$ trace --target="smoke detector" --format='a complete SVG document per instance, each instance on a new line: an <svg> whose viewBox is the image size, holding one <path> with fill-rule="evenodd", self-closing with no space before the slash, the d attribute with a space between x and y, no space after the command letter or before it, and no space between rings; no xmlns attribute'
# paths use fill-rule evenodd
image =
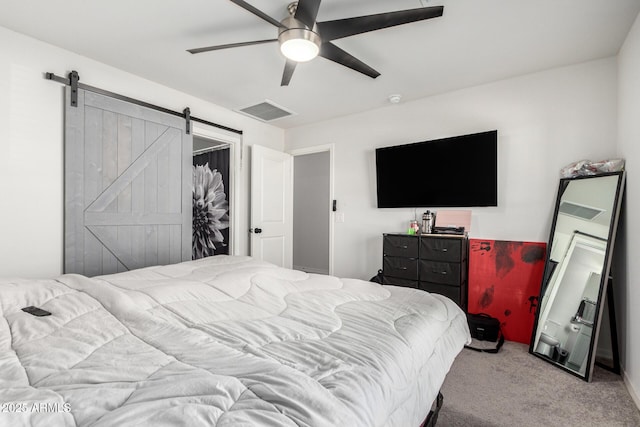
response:
<svg viewBox="0 0 640 427"><path fill-rule="evenodd" d="M393 104L397 104L400 103L402 96L399 94L393 94L388 97L389 102Z"/></svg>

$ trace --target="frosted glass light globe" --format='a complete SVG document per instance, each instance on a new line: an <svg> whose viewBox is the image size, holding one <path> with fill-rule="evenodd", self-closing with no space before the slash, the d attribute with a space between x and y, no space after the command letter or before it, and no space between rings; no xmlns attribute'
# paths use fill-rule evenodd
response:
<svg viewBox="0 0 640 427"><path fill-rule="evenodd" d="M281 43L280 48L284 56L293 61L300 62L306 62L311 60L317 56L319 52L319 47L317 44L310 40L299 38L292 38Z"/></svg>

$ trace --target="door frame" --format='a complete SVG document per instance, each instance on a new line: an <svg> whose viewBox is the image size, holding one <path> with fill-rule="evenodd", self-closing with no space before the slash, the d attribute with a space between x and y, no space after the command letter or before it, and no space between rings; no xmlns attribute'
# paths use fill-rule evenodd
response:
<svg viewBox="0 0 640 427"><path fill-rule="evenodd" d="M330 144L326 144L291 150L286 152L294 157L298 156L325 152L329 152L329 201L327 208L329 211L329 275L334 275L334 235L335 213L331 206L333 200L335 200L334 183L334 158L335 144L331 143ZM292 181L293 179L293 170L295 167L295 158L292 164Z"/></svg>
<svg viewBox="0 0 640 427"><path fill-rule="evenodd" d="M238 134L230 132L197 122L192 122L192 132L194 136L213 140L229 144L230 154L230 163L229 178L231 184L228 189L229 205L231 212L229 219L229 255L240 255L240 240L243 234L239 232L241 215L239 202L240 194L241 167L242 161L243 143L242 136Z"/></svg>

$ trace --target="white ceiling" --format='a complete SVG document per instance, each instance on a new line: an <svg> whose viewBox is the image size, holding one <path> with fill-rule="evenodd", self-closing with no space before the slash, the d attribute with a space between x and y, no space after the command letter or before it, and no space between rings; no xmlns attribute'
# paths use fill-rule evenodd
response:
<svg viewBox="0 0 640 427"><path fill-rule="evenodd" d="M381 76L374 80L322 58L298 65L289 86L279 86L285 62L275 43L190 55L185 49L277 37L277 28L227 0L0 0L0 25L231 109L235 110L268 100L294 112L294 116L271 122L275 126L289 128L385 106L390 94L401 94L403 102L527 73L615 55L623 42L640 9L640 0L349 0L323 0L317 19L321 21L434 5L445 5L442 17L345 38L333 42L380 72ZM278 21L284 17L289 0L246 0ZM90 76L83 76L85 83L91 84Z"/></svg>

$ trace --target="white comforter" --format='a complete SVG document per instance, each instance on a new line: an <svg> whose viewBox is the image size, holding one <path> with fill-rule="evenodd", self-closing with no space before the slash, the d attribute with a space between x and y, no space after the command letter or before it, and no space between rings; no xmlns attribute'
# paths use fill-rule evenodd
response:
<svg viewBox="0 0 640 427"><path fill-rule="evenodd" d="M465 314L446 297L410 289L381 286L363 281L308 274L281 268L246 257L218 257L94 278L69 274L50 281L0 281L0 426L71 426L80 425L113 426L141 425L162 426L418 426L425 417L453 361L469 338ZM20 310L30 304L52 312L51 316L37 318Z"/></svg>

